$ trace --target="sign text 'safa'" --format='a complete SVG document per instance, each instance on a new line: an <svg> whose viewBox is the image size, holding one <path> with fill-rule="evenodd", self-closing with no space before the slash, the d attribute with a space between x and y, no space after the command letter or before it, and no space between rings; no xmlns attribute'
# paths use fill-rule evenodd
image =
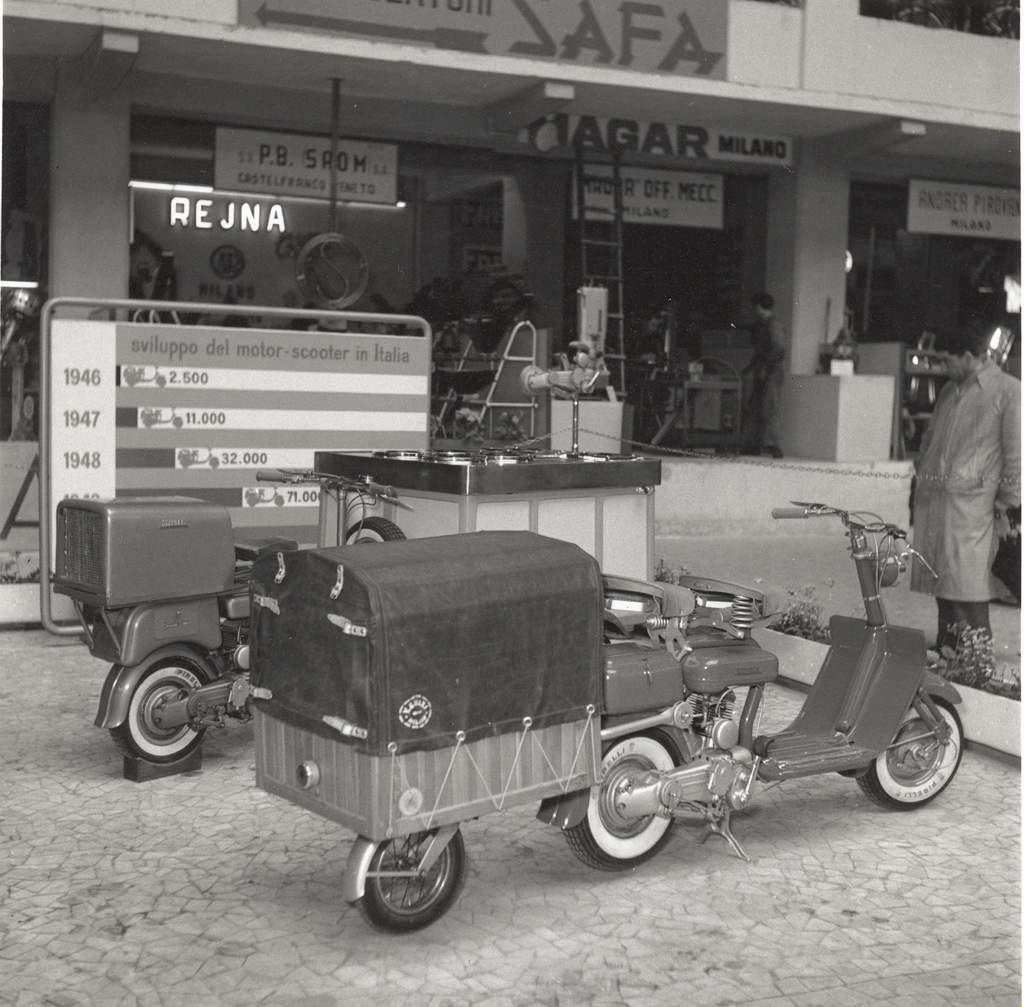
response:
<svg viewBox="0 0 1024 1007"><path fill-rule="evenodd" d="M728 3L723 0L651 0L641 2L593 0L366 0L239 0L239 26L362 37L423 47L655 73L726 79Z"/></svg>

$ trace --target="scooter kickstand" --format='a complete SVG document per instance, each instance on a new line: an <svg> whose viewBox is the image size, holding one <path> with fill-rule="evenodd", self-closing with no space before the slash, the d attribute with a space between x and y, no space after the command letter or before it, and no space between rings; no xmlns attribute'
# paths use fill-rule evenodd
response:
<svg viewBox="0 0 1024 1007"><path fill-rule="evenodd" d="M707 815L707 826L699 842L702 846L713 834L723 837L737 856L747 862L751 862L750 858L745 852L734 835L731 828L731 811L727 808L720 811L709 811Z"/></svg>

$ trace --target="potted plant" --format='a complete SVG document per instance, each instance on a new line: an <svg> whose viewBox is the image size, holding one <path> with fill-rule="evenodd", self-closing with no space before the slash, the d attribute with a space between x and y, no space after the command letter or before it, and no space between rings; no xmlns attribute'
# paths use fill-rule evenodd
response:
<svg viewBox="0 0 1024 1007"><path fill-rule="evenodd" d="M954 644L943 648L932 664L933 670L954 684L963 699L959 709L967 739L1008 754L1019 757L1021 753L1021 733L1020 710L1021 686L1020 673L1012 669L998 667L995 661L991 634L985 630L972 628L962 622L953 626Z"/></svg>

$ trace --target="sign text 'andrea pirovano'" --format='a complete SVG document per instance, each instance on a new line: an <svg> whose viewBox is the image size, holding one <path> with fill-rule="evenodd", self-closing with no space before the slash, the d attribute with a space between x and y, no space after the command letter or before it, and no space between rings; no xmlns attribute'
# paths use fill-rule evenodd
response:
<svg viewBox="0 0 1024 1007"><path fill-rule="evenodd" d="M725 80L729 4L724 0L651 0L647 2L607 2L603 0L239 0L238 21L241 26L358 37L454 51L676 75Z"/></svg>
<svg viewBox="0 0 1024 1007"><path fill-rule="evenodd" d="M907 227L909 232L993 238L1020 242L1021 238L1020 209L1020 191L1016 189L935 181L911 180L909 186Z"/></svg>

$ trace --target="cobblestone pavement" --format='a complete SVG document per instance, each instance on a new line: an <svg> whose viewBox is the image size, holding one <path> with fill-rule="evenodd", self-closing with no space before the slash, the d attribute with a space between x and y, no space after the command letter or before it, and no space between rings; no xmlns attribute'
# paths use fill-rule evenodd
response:
<svg viewBox="0 0 1024 1007"><path fill-rule="evenodd" d="M959 777L935 803L910 814L885 812L869 803L852 781L832 775L776 787L733 823L753 862L733 858L718 838L699 846L697 825L683 822L660 855L632 874L595 873L576 860L557 831L536 821L530 805L465 824L470 867L463 895L446 917L426 930L403 938L377 934L340 897L340 877L353 836L333 824L254 788L252 731L243 724L209 734L202 771L148 783L128 782L109 736L91 723L105 669L79 644L34 630L0 633L0 803L1 813L0 1004L330 1007L417 1007L678 1004L761 1007L942 1007L1009 1007L1020 1003L1020 782L1017 767L968 750ZM765 727L786 723L802 697L773 687Z"/></svg>

